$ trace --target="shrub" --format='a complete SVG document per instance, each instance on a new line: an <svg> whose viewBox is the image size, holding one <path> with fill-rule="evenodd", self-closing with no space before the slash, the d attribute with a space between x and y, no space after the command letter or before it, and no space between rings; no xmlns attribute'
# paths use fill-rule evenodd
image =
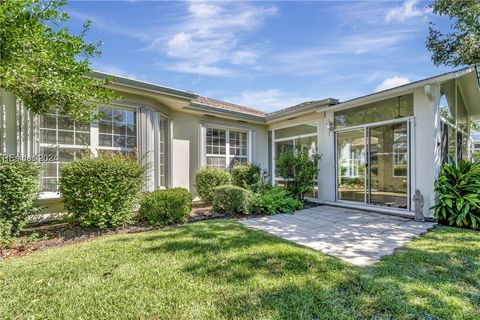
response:
<svg viewBox="0 0 480 320"><path fill-rule="evenodd" d="M104 154L98 157L79 160L67 164L61 169L60 191L64 199L65 209L84 226L96 226L100 228L111 226L115 227L124 224L129 220L133 206L138 197L143 181L144 170L135 159L123 156L119 154L113 155Z"/></svg>
<svg viewBox="0 0 480 320"><path fill-rule="evenodd" d="M260 190L257 194L255 194L252 201L251 210L253 213L260 214L271 215L279 213L289 213L303 208L303 202L291 196L291 194L285 189L281 187L272 187L274 188L264 189Z"/></svg>
<svg viewBox="0 0 480 320"><path fill-rule="evenodd" d="M261 169L258 165L252 164L244 164L238 163L233 166L230 172L232 180L232 184L236 186L241 187L248 190L257 191L261 185Z"/></svg>
<svg viewBox="0 0 480 320"><path fill-rule="evenodd" d="M13 161L5 161L0 158L0 243L5 243L9 241L12 236L17 236L27 222L29 216L35 213L35 207L34 203L40 190L39 183L39 177L40 171L39 166L31 162Z"/></svg>
<svg viewBox="0 0 480 320"><path fill-rule="evenodd" d="M229 185L217 187L214 190L212 207L215 211L234 214L235 213L247 213L249 212L252 196L252 192L237 186Z"/></svg>
<svg viewBox="0 0 480 320"><path fill-rule="evenodd" d="M141 220L149 222L150 224L159 226L177 223L185 222L187 219L191 210L192 201L192 197L188 190L183 188L174 188L170 189L153 191L142 199L139 213L139 217Z"/></svg>
<svg viewBox="0 0 480 320"><path fill-rule="evenodd" d="M300 146L300 147L293 151L281 153L277 161L277 171L279 176L285 179L287 189L296 197L301 200L303 200L306 193L312 191L314 188L314 181L318 174L318 162L320 158L318 154L310 154L309 150Z"/></svg>
<svg viewBox="0 0 480 320"><path fill-rule="evenodd" d="M476 229L480 227L480 164L470 162L462 160L458 165L454 162L443 165L439 177L435 183L435 188L437 204L433 207L435 216L441 222L447 222L451 225Z"/></svg>
<svg viewBox="0 0 480 320"><path fill-rule="evenodd" d="M215 168L203 168L205 169L200 169L196 172L195 183L195 187L197 192L202 200L208 204L211 204L213 200L213 191L215 187L226 185L230 183L230 174L224 170Z"/></svg>

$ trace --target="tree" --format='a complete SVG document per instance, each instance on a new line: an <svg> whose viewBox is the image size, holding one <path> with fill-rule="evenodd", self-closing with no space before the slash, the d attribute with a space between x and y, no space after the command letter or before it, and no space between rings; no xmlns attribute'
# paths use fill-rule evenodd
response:
<svg viewBox="0 0 480 320"><path fill-rule="evenodd" d="M451 29L448 33L444 33L437 29L435 25L431 23L429 29L429 35L426 42L427 49L432 52L432 59L436 66L441 64L454 67L462 65L476 65L480 64L480 1L450 0L435 0L431 6L434 13L443 16L449 17L452 21Z"/></svg>
<svg viewBox="0 0 480 320"><path fill-rule="evenodd" d="M0 87L15 94L23 103L26 108L37 114L44 114L56 107L76 120L89 121L92 117L99 104L107 104L120 98L115 92L105 87L111 79L103 80L95 79L87 76L93 72L90 66L90 59L100 55L99 49L101 42L95 44L86 42L84 38L90 26L90 20L85 23L79 35L71 35L65 25L69 18L68 14L61 9L66 5L66 0L14 0L0 1Z"/></svg>
<svg viewBox="0 0 480 320"><path fill-rule="evenodd" d="M293 151L289 151L281 153L276 164L277 170L277 174L285 180L287 189L300 200L303 200L306 193L311 191L314 189L315 179L318 175L318 162L321 157L317 154L310 154L309 149L299 146Z"/></svg>

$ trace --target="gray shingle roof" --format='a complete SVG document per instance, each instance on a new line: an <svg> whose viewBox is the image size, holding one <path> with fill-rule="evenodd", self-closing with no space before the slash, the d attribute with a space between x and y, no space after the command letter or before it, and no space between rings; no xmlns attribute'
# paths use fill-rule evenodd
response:
<svg viewBox="0 0 480 320"><path fill-rule="evenodd" d="M199 96L192 102L213 107L215 107L232 111L244 113L263 117L266 116L266 113L255 109L227 102L215 99L205 97L201 96Z"/></svg>

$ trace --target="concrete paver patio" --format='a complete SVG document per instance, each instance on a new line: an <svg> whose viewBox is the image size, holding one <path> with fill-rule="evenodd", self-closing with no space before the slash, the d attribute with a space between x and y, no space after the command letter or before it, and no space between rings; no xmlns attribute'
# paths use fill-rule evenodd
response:
<svg viewBox="0 0 480 320"><path fill-rule="evenodd" d="M281 214L265 217L242 220L243 224L272 234L302 245L306 246L359 266L367 266L379 261L382 256L392 254L395 249L400 247L414 237L423 233L435 225L430 222L417 222L410 219L363 211L329 206L321 206L298 211L293 214Z"/></svg>

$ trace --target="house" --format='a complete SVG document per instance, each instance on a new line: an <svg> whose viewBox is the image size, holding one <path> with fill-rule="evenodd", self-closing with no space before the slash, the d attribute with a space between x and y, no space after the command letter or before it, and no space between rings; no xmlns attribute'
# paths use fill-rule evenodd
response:
<svg viewBox="0 0 480 320"><path fill-rule="evenodd" d="M101 152L134 153L142 163L149 164L145 185L146 190L173 187L185 187L195 194L194 181L196 169L207 166L226 168L234 161L258 163L270 173L273 183L281 185L285 182L275 174L275 163L280 153L300 145L315 151L321 155L315 189L309 196L323 203L356 208L372 209L384 213L412 215L414 210L412 196L417 188L425 198L424 215L431 216L430 206L434 200L434 181L442 164L450 156L456 159L467 158L469 153L469 133L470 121L480 119L480 96L476 68L469 67L387 90L342 102L332 98L306 102L269 114L254 109L201 96L194 93L136 80L115 76L111 87L125 97L124 101L104 107L103 118L88 125L80 125L55 112L44 116L36 116L25 110L11 93L1 92L0 116L0 153L24 157L43 156L42 194L39 200L53 211L60 209L57 188L61 166L82 156L86 148L95 155ZM109 74L96 72L93 77L104 78Z"/></svg>

